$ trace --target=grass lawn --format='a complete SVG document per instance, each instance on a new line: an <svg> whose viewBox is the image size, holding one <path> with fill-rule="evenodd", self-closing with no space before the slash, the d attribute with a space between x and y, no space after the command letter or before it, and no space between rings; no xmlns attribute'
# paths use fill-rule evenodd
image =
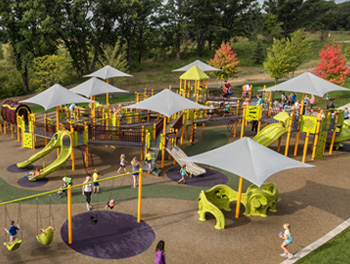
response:
<svg viewBox="0 0 350 264"><path fill-rule="evenodd" d="M349 244L350 246L350 228L347 229L323 245L300 260L295 263L300 264L327 264L331 263L334 264L338 264L349 263L350 255Z"/></svg>

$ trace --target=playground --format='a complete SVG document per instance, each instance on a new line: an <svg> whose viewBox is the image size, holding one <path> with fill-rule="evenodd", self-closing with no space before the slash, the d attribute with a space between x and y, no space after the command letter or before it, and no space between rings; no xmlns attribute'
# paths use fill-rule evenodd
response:
<svg viewBox="0 0 350 264"><path fill-rule="evenodd" d="M94 121L88 124L69 113L57 109L56 116L60 123L54 124L53 118L38 115L43 121L29 123L16 117L17 122L21 125L22 141L17 141L18 130L11 125L6 124L7 133L0 133L1 152L0 167L0 201L4 202L59 189L64 175L73 178L73 185L61 199L54 193L0 207L4 228L8 228L10 219L20 225L19 238L23 243L14 251L9 251L3 246L0 251L0 263L60 263L71 260L80 263L91 261L98 263L154 263L156 243L160 240L165 240L166 259L168 263L210 263L218 260L222 263L282 263L279 233L284 223L292 223L293 243L290 247L291 252L296 253L324 235L349 218L350 206L345 198L350 190L350 180L346 177L350 150L346 122L343 129L337 130L343 124L342 113L336 112L327 114L323 121L309 113L309 126L302 125L301 119L285 112L275 113L271 102L266 109L242 108L238 100L230 99L231 108L228 115L218 107L213 118L207 117L205 102L209 99L202 80L197 80L192 90L187 82L174 95L191 98L202 106L196 105L178 110L184 114L157 112L164 114L164 119L143 105L144 112L138 111L135 105L116 106L124 110L122 119L117 113L108 113L113 106L94 112ZM266 182L275 184L271 193L261 193L265 185L249 187L252 183L245 179L240 187L240 177L225 170L185 161L187 156L192 156L210 151L237 141L240 136L249 137L272 150L314 166L313 168L299 168L280 171L268 178ZM101 174L100 194L92 194L92 210L87 210L80 186L94 167ZM121 153L126 155L126 171L131 172L130 160L136 155L144 166L139 188L131 188L133 180L131 173L117 176ZM210 199L209 205L215 204L216 192L210 197L211 188L220 184L228 185L222 190L222 198L230 197L221 208L217 203L219 209L231 208L231 211L212 209L204 215L199 214L205 198ZM38 242L36 236L49 226L54 227L54 236L49 246ZM187 164L189 176L184 184L176 183L181 177L179 170L183 164ZM41 174L30 179L23 178L29 165L32 170L39 167L43 169ZM235 212L238 190L243 187L239 218ZM144 102L163 93L152 96L145 92L142 99L137 94L135 104ZM106 203L113 198L116 202L114 210L105 209ZM257 133L251 131L251 120L258 121ZM249 204L250 191L261 196ZM151 165L148 173L147 149L150 149ZM25 139L25 133L37 135L30 140ZM221 213L225 224L218 225L218 218ZM256 210L262 203L263 211ZM335 146L333 153L328 145ZM8 241L8 236L5 232L4 241ZM71 235L68 226L73 225ZM72 243L68 242L72 234Z"/></svg>
<svg viewBox="0 0 350 264"><path fill-rule="evenodd" d="M142 212L142 219L155 231L155 240L149 248L139 255L124 259L108 260L88 257L69 248L63 241L58 231L51 245L47 247L39 244L36 240L36 205L26 203L22 205L21 235L24 242L18 250L10 252L2 246L0 263L60 263L71 260L80 263L91 261L98 263L113 263L152 263L154 259L154 249L158 240L162 239L166 241L166 257L169 262L198 263L198 261L203 263L220 258L222 263L230 263L234 260L240 263L280 263L283 259L279 256L281 242L277 235L286 221L292 223L294 243L291 247L292 252L297 252L330 231L349 217L350 206L346 199L350 186L350 181L346 176L349 152L338 152L321 160L312 163L317 167L310 170L291 170L278 173L269 179L278 185L280 200L277 205L277 213L269 214L267 218L255 217L247 217L242 214L238 219L234 219L234 212L225 212L226 227L223 231L214 229L215 219L209 215L206 222L198 221L198 204L196 200L201 188L180 185L163 175L158 178L144 173L144 192ZM1 167L1 201L57 188L60 184L63 171L55 171L47 184L36 188L24 188L17 185L17 180L24 175L18 173L14 174L7 171L8 165L14 163L13 156L21 160L28 158L29 150L21 149L19 143L5 135L0 134L1 145L8 150L5 156L2 152ZM114 185L117 186L118 200L114 211L125 213L136 217L137 206L135 190L131 189L132 181L131 176L127 179L115 181ZM134 154L125 149L114 150L99 146L96 150L96 155L101 158L101 171L105 177L115 174L120 153L125 152L129 158ZM59 231L67 219L67 208L64 198L59 199L53 195L54 223ZM78 215L86 212L83 195L77 191L73 205L73 214ZM93 207L98 201L102 204L108 199L99 197L110 187L110 183L101 183L101 193L92 197ZM84 168L74 171L74 184L83 182L85 175ZM17 220L17 205L8 206L9 214ZM234 188L238 183L237 179L226 183ZM41 211L47 213L48 205L40 205ZM173 168L172 164L167 164L167 168ZM350 151L350 146L346 146Z"/></svg>

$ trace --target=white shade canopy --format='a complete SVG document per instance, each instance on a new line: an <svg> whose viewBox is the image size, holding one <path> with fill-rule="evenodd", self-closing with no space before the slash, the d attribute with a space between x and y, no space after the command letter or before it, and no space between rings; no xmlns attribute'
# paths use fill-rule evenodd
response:
<svg viewBox="0 0 350 264"><path fill-rule="evenodd" d="M177 69L171 71L174 72L183 72L187 71L193 67L193 66L197 66L198 68L204 72L207 71L222 71L222 70L211 66L199 60L197 60L187 65Z"/></svg>
<svg viewBox="0 0 350 264"><path fill-rule="evenodd" d="M62 105L76 103L95 103L95 101L90 100L75 93L70 91L58 84L56 84L51 87L40 93L28 99L19 102L22 103L30 103L38 105L41 105L46 110Z"/></svg>
<svg viewBox="0 0 350 264"><path fill-rule="evenodd" d="M169 117L178 112L183 110L194 109L209 109L209 107L198 104L171 91L167 89L164 90L157 94L141 102L124 107L122 108L143 109L148 110L160 113L168 117Z"/></svg>
<svg viewBox="0 0 350 264"><path fill-rule="evenodd" d="M258 143L247 137L244 138L216 149L194 156L182 159L182 160L204 164L222 169L235 174L247 180L260 187L269 177L278 172L281 171L294 168L304 168L315 167L312 165L306 164L284 156Z"/></svg>
<svg viewBox="0 0 350 264"><path fill-rule="evenodd" d="M84 76L85 77L96 77L104 79L107 79L115 77L133 77L132 75L125 73L114 68L108 65L106 65L106 66L94 72Z"/></svg>
<svg viewBox="0 0 350 264"><path fill-rule="evenodd" d="M344 88L340 86L336 85L317 76L309 72L304 73L299 75L293 78L275 86L261 90L259 91L283 91L298 92L311 94L322 97L327 93L335 91L350 91L350 89Z"/></svg>
<svg viewBox="0 0 350 264"><path fill-rule="evenodd" d="M71 89L69 90L72 92L83 95L87 97L88 97L105 94L110 93L128 93L130 92L115 87L95 77L93 77L88 80L78 85Z"/></svg>

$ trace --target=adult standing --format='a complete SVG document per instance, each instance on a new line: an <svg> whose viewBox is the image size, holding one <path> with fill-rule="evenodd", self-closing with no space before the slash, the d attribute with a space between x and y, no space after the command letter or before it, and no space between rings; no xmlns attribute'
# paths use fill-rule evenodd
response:
<svg viewBox="0 0 350 264"><path fill-rule="evenodd" d="M89 176L88 175L83 183L84 185L82 187L82 195L85 195L86 199L86 206L89 211L91 210L92 206L90 205L91 201L92 189L92 178Z"/></svg>

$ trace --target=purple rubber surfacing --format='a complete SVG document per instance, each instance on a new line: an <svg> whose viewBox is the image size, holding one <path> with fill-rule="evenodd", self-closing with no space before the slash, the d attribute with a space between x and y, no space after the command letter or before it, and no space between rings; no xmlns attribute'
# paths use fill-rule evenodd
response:
<svg viewBox="0 0 350 264"><path fill-rule="evenodd" d="M26 178L22 177L17 181L17 184L23 187L26 187L33 188L42 186L48 183L48 178L42 178L35 181L30 181Z"/></svg>
<svg viewBox="0 0 350 264"><path fill-rule="evenodd" d="M117 259L128 258L140 254L149 248L155 240L155 234L150 226L144 222L137 223L137 219L133 216L122 213L109 211L103 210L105 211L93 211L80 214L77 215L72 218L72 232L73 242L70 246L68 243L68 232L67 227L68 225L67 220L61 228L61 236L64 242L72 249L84 255L97 258L106 259ZM97 224L93 224L90 220L90 216L97 217L98 221Z"/></svg>
<svg viewBox="0 0 350 264"><path fill-rule="evenodd" d="M223 174L217 171L211 169L205 168L206 170L206 174L199 176L194 176L190 178L186 176L185 178L186 182L186 185L200 187L212 187L219 184L226 184L228 181L228 177ZM171 169L166 172L167 177L173 181L179 181L181 178L180 171L180 167L176 167ZM183 182L180 183L183 184Z"/></svg>
<svg viewBox="0 0 350 264"><path fill-rule="evenodd" d="M34 168L34 166L32 165L28 165L27 167L23 168L18 168L16 164L14 164L10 165L7 169L7 171L14 173L25 173L27 171L33 170Z"/></svg>

